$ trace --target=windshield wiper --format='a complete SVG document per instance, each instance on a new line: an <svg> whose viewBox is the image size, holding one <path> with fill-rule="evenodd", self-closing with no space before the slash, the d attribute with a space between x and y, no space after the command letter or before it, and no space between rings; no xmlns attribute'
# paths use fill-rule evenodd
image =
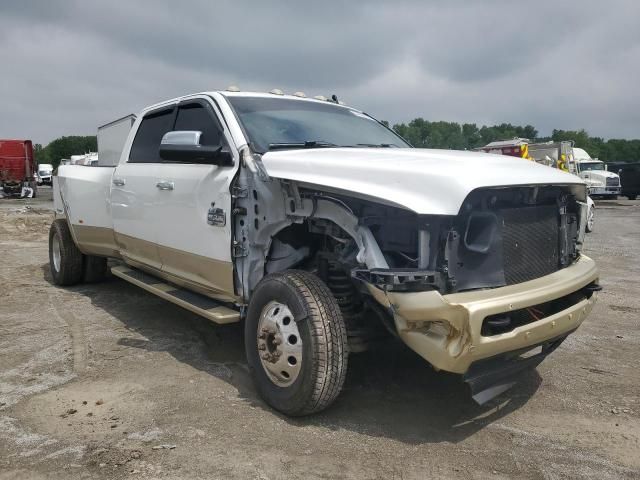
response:
<svg viewBox="0 0 640 480"><path fill-rule="evenodd" d="M288 149L305 148L318 148L335 147L339 146L330 142L323 141L318 140L318 141L293 142L285 143L269 143L268 150Z"/></svg>
<svg viewBox="0 0 640 480"><path fill-rule="evenodd" d="M354 146L361 147L383 148L399 147L396 144L390 143L373 144L369 143L359 143Z"/></svg>

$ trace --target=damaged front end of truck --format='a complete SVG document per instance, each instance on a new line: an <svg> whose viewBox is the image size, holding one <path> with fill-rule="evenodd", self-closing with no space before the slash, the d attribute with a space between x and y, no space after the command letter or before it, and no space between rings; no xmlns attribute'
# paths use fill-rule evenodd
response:
<svg viewBox="0 0 640 480"><path fill-rule="evenodd" d="M354 182L350 189L324 181L295 173L311 171L310 152L281 152L258 160L264 180L255 182L247 172L243 181L250 193L240 202L243 215L237 224L236 247L244 252L237 265L246 297L264 274L291 268L310 270L325 282L338 301L346 323L352 352L364 349L383 331L392 332L436 369L461 374L470 387L474 399L481 404L510 387L518 371L535 366L577 328L593 307L598 289L598 272L593 261L581 254L587 217L586 190L584 185L549 169L553 182L518 185L477 185L453 185L450 204L435 207L427 192L421 193L419 180L396 188L397 196ZM288 157L297 153L301 168L286 171ZM254 213L261 198L279 207ZM410 195L430 202L409 204Z"/></svg>

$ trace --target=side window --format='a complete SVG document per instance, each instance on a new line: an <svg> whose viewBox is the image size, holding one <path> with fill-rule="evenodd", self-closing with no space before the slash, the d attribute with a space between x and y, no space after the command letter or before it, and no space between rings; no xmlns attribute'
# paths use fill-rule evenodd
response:
<svg viewBox="0 0 640 480"><path fill-rule="evenodd" d="M174 130L179 131L201 131L200 144L208 146L215 146L222 145L224 141L223 135L214 117L214 113L201 104L197 103L191 103L179 107Z"/></svg>
<svg viewBox="0 0 640 480"><path fill-rule="evenodd" d="M174 115L174 109L172 108L156 112L152 112L144 117L139 127L132 145L128 161L131 163L161 163L162 159L159 156L159 148L161 140L164 134L172 130Z"/></svg>

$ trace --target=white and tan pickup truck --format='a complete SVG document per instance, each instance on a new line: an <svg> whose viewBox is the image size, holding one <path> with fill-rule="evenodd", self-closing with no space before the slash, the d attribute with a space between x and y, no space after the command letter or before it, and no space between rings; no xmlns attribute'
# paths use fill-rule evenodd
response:
<svg viewBox="0 0 640 480"><path fill-rule="evenodd" d="M319 411L331 404L342 389L350 353L399 339L437 369L460 374L480 403L510 388L521 369L534 367L580 325L593 306L599 286L595 262L581 254L586 220L586 186L578 177L531 162L515 162L503 156L472 152L416 149L366 113L323 98L306 98L301 94L214 91L168 100L99 129L99 167L61 166L54 181L56 216L50 230L50 264L54 281L61 286L103 279L109 267L112 274L218 323L244 322L246 355L257 389L269 405L288 415L303 415Z"/></svg>

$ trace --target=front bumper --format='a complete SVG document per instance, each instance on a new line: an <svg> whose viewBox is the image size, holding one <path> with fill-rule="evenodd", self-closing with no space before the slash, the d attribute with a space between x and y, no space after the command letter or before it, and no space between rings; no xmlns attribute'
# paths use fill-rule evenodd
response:
<svg viewBox="0 0 640 480"><path fill-rule="evenodd" d="M588 194L596 196L605 196L620 195L621 191L621 186L608 186L606 187L602 186L597 187L588 187Z"/></svg>
<svg viewBox="0 0 640 480"><path fill-rule="evenodd" d="M546 276L523 283L492 289L452 294L443 296L434 291L424 292L385 292L368 283L368 289L377 301L392 313L399 336L412 349L438 369L456 373L464 374L474 362L508 352L522 350L568 334L579 326L591 310L597 297L596 293L556 313L516 328L508 332L489 336L480 334L485 317L536 306L571 294L598 280L598 271L594 261L583 255L570 266Z"/></svg>

